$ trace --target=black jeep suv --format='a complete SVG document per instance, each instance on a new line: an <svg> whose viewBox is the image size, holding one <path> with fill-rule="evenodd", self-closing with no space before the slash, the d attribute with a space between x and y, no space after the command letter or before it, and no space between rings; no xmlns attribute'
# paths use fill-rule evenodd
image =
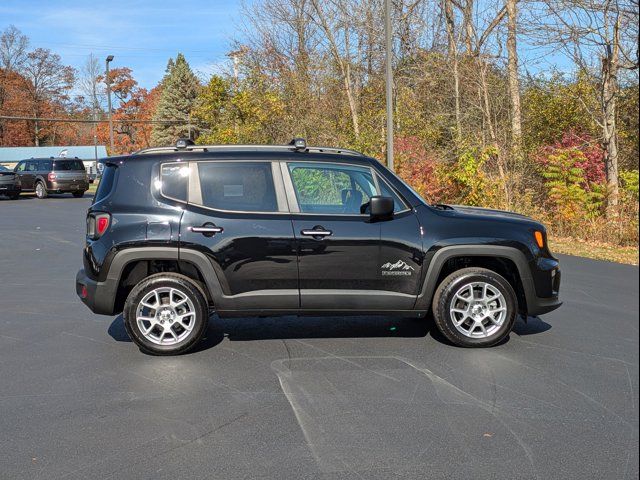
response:
<svg viewBox="0 0 640 480"><path fill-rule="evenodd" d="M544 226L522 215L487 209L428 204L381 163L357 152L332 148L307 147L301 138L286 146L198 146L179 140L175 147L146 149L129 156L105 158L103 176L88 214L84 269L77 273L76 290L83 302L95 313L113 315L122 312L128 334L143 351L159 354L184 353L201 339L212 310L222 316L382 314L423 317L432 311L438 329L454 344L469 347L493 346L508 335L518 314L539 315L559 307L559 263L548 250Z"/></svg>

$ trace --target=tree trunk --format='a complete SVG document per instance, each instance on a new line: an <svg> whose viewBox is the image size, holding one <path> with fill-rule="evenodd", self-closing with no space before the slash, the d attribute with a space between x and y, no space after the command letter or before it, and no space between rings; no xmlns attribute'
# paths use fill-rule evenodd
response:
<svg viewBox="0 0 640 480"><path fill-rule="evenodd" d="M465 34L465 42L466 54L469 55L473 54L473 46L475 39L475 29L473 23L473 14L474 0L466 0L463 10L463 19Z"/></svg>
<svg viewBox="0 0 640 480"><path fill-rule="evenodd" d="M324 10L320 6L318 0L313 0L312 4L317 14L319 24L327 37L331 52L340 69L340 71L344 84L351 115L353 129L356 140L360 135L358 107L356 98L354 94L354 88L352 80L351 65L351 61L348 48L346 50L345 58L341 55L333 32L327 21Z"/></svg>
<svg viewBox="0 0 640 480"><path fill-rule="evenodd" d="M511 154L517 158L521 155L522 147L522 128L519 79L518 72L517 33L517 9L516 4L517 0L506 0L506 4L508 19L507 50L508 52L508 79L511 104Z"/></svg>
<svg viewBox="0 0 640 480"><path fill-rule="evenodd" d="M607 54L602 58L603 81L602 85L603 143L605 150L605 168L608 194L607 199L607 216L615 216L619 200L618 171L618 144L616 120L616 103L618 91L617 79L619 58L618 31L616 24L613 46L607 46Z"/></svg>
<svg viewBox="0 0 640 480"><path fill-rule="evenodd" d="M39 147L39 133L40 129L39 128L39 124L38 120L35 120L34 123L34 143L36 147ZM36 114L35 112L34 117L37 117L37 113Z"/></svg>
<svg viewBox="0 0 640 480"><path fill-rule="evenodd" d="M480 71L482 98L485 123L489 131L491 142L497 153L497 163L498 171L502 184L503 190L505 197L505 205L507 209L511 209L512 200L505 165L506 164L503 152L498 143L497 134L493 121L491 111L490 95L486 73L488 66L481 58L477 60Z"/></svg>
<svg viewBox="0 0 640 480"><path fill-rule="evenodd" d="M462 130L461 121L460 91L460 86L458 58L458 52L455 34L455 19L451 2L451 0L443 0L443 8L445 16L445 20L448 37L448 54L452 62L453 71L454 89L455 113L456 127L455 138L458 145L461 143Z"/></svg>

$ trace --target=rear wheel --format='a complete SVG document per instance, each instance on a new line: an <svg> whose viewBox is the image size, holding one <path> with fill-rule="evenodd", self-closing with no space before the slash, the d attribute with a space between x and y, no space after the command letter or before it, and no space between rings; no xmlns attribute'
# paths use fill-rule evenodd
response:
<svg viewBox="0 0 640 480"><path fill-rule="evenodd" d="M466 268L457 271L445 278L436 290L432 306L435 323L443 335L455 345L467 347L485 347L497 344L510 333L517 314L517 297L512 287L505 278L493 271L481 268Z"/></svg>
<svg viewBox="0 0 640 480"><path fill-rule="evenodd" d="M46 188L46 187L43 182L39 181L38 181L35 186L35 191L37 198L41 199L45 199L48 195Z"/></svg>
<svg viewBox="0 0 640 480"><path fill-rule="evenodd" d="M130 293L126 300L123 313L125 326L130 337L144 352L160 355L173 355L183 353L190 349L199 341L206 330L208 319L208 305L200 289L188 278L180 275L168 273L159 273L146 278L136 285Z"/></svg>

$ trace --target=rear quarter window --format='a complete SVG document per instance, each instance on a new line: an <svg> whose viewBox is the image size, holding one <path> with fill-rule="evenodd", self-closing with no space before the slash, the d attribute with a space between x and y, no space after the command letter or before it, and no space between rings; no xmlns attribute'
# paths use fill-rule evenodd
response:
<svg viewBox="0 0 640 480"><path fill-rule="evenodd" d="M52 171L53 167L53 161L49 160L43 160L38 162L38 170L41 171Z"/></svg>
<svg viewBox="0 0 640 480"><path fill-rule="evenodd" d="M175 162L177 163L166 163L161 165L161 194L168 198L184 202L187 202L187 196L189 176L189 168L188 164Z"/></svg>
<svg viewBox="0 0 640 480"><path fill-rule="evenodd" d="M103 170L102 176L99 182L94 199L94 203L95 203L103 199L109 195L113 189L116 183L117 167L111 165L107 165Z"/></svg>

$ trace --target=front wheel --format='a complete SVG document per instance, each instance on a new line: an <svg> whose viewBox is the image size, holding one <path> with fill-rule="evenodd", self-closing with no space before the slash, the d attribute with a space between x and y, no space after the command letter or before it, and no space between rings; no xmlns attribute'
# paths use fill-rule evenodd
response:
<svg viewBox="0 0 640 480"><path fill-rule="evenodd" d="M75 191L77 192L72 192L72 195L76 198L80 198L84 196L85 191Z"/></svg>
<svg viewBox="0 0 640 480"><path fill-rule="evenodd" d="M142 351L158 355L173 355L183 353L189 350L200 340L206 329L208 321L208 305L201 291L191 280L184 276L170 273L159 273L146 278L136 285L129 294L125 303L123 314L125 326L129 335Z"/></svg>
<svg viewBox="0 0 640 480"><path fill-rule="evenodd" d="M481 268L466 268L457 271L446 277L438 287L434 296L432 306L435 323L442 334L455 345L466 347L487 347L497 344L509 334L517 316L517 297L512 287L505 278L493 271Z"/></svg>

